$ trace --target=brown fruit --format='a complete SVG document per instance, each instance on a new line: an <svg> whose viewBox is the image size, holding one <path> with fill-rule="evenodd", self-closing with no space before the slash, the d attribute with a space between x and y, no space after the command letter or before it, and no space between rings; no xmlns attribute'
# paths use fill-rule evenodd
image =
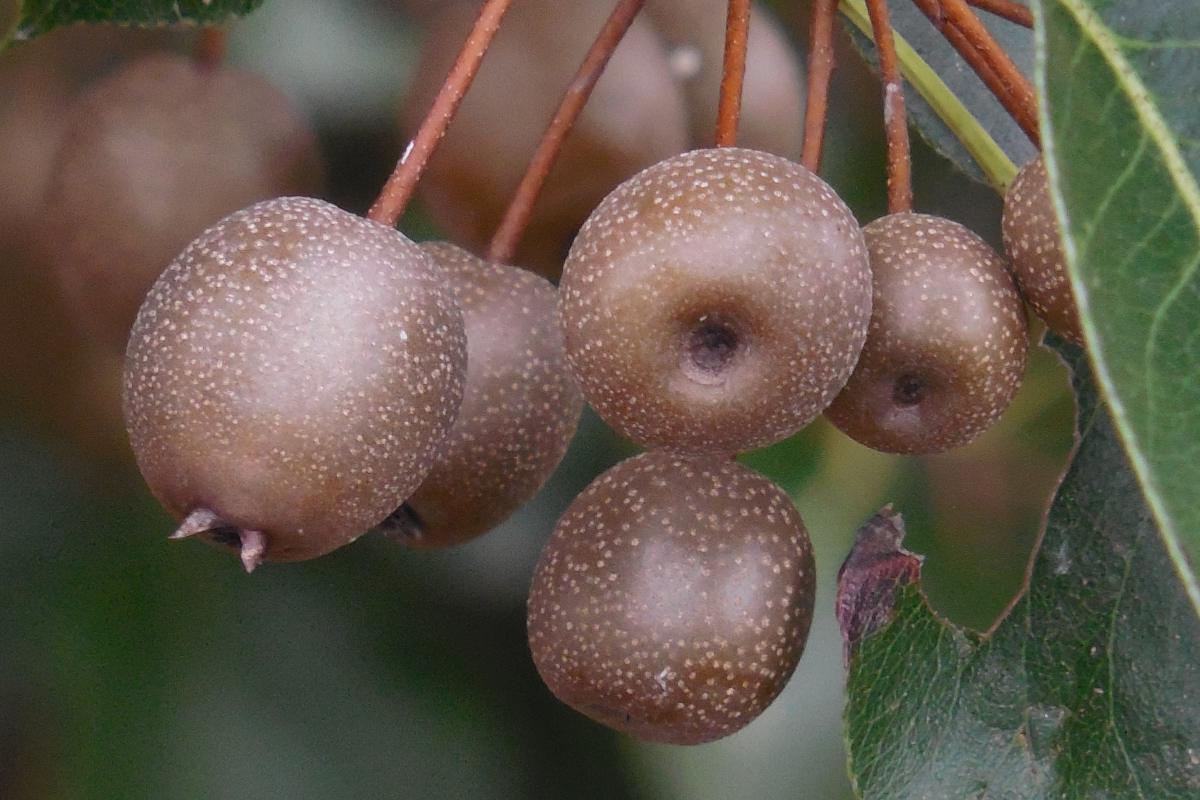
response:
<svg viewBox="0 0 1200 800"><path fill-rule="evenodd" d="M733 452L768 444L795 432L822 411L846 382L864 342L870 315L871 277L861 232L851 212L826 183L801 166L780 157L738 148L688 152L660 163L623 184L596 209L574 242L562 279L559 301L569 360L586 398L608 424L641 445L690 452Z"/></svg>
<svg viewBox="0 0 1200 800"><path fill-rule="evenodd" d="M488 263L449 243L427 243L419 246L439 268L462 310L469 350L463 400L456 420L426 480L383 528L412 547L443 547L462 543L492 529L534 496L562 460L577 424L584 403L567 367L557 315L557 290L544 279L520 268Z"/></svg>
<svg viewBox="0 0 1200 800"><path fill-rule="evenodd" d="M899 213L880 218L864 228L874 279L874 304L869 335L853 376L825 414L845 434L874 449L897 453L934 453L965 445L993 423L1007 407L1021 384L1027 356L1027 330L1024 310L1003 259L972 231L948 219L913 213Z"/></svg>
<svg viewBox="0 0 1200 800"><path fill-rule="evenodd" d="M41 260L34 234L44 213L43 202L55 155L64 133L71 105L84 86L134 54L171 44L179 35L165 30L148 31L100 25L82 25L59 29L26 42L15 42L0 54L0 349L0 371L6 388L0 392L0 414L16 413L87 460L102 462L103 478L120 476L130 457L121 419L121 378L123 353L97 346L80 333L52 275Z"/></svg>
<svg viewBox="0 0 1200 800"><path fill-rule="evenodd" d="M42 240L65 296L85 331L121 350L145 293L168 263L191 239L226 215L257 200L285 194L309 194L319 189L320 171L314 135L288 99L261 78L239 70L204 68L183 57L160 54L134 61L91 88L75 106L50 179Z"/></svg>
<svg viewBox="0 0 1200 800"><path fill-rule="evenodd" d="M496 229L542 134L581 61L612 8L608 2L563 3L558 0L521 0L509 10L476 79L421 182L420 194L435 222L448 233L448 237L480 253ZM687 148L687 114L681 88L672 76L663 45L648 19L637 18L615 53L571 133L543 190L514 261L556 278L575 232L598 202L620 182L640 169ZM477 4L450 4L430 22L416 78L402 113L405 129L414 131L429 107L476 15Z"/></svg>
<svg viewBox="0 0 1200 800"><path fill-rule="evenodd" d="M783 30L767 8L755 3L752 12L737 142L743 147L765 151L795 159L799 157L802 145L806 88L803 69ZM648 0L645 10L668 45L673 73L682 80L686 92L692 147L708 147L714 144L717 109L723 66L727 0Z"/></svg>
<svg viewBox="0 0 1200 800"><path fill-rule="evenodd" d="M206 533L210 541L239 547L248 570L262 559L291 561L317 557L351 541L394 511L423 481L452 423L461 400L466 351L461 312L424 253L400 233L310 198L282 198L263 202L231 215L193 241L159 278L138 315L127 354L125 408L131 443L148 485L168 510L185 520L176 536Z"/></svg>
<svg viewBox="0 0 1200 800"><path fill-rule="evenodd" d="M1051 329L1079 344L1083 343L1083 335L1062 247L1062 234L1050 199L1047 174L1043 158L1039 156L1021 169L1005 197L1002 221L1004 245L1011 262L1013 271L1022 294Z"/></svg>
<svg viewBox="0 0 1200 800"><path fill-rule="evenodd" d="M816 576L810 542L801 517L783 490L764 477L732 461L712 457L688 458L652 451L623 462L600 476L570 505L544 548L535 572L528 604L528 635L535 665L549 688L561 700L594 720L639 738L681 744L700 744L734 733L756 718L781 691L800 660L812 618Z"/></svg>

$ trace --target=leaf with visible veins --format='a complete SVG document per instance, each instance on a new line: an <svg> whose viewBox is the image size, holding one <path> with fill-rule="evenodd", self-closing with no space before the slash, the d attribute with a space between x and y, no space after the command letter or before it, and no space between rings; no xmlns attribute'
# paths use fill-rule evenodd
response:
<svg viewBox="0 0 1200 800"><path fill-rule="evenodd" d="M988 798L1194 798L1200 796L1200 624L1171 564L1079 348L1056 343L1072 370L1078 405L1078 448L1048 513L1043 538L1031 568L1027 590L992 631L981 635L953 626L933 613L916 583L905 580L915 563L901 548L903 522L888 510L865 525L839 579L838 605L849 661L847 720L851 775L863 797L882 800Z"/></svg>
<svg viewBox="0 0 1200 800"><path fill-rule="evenodd" d="M111 0L107 2L90 2L86 0L18 0L15 4L15 39L29 39L58 27L79 22L132 24L146 26L184 22L204 24L217 24L248 13L259 6L263 0ZM0 28L0 48L5 42L4 31Z"/></svg>

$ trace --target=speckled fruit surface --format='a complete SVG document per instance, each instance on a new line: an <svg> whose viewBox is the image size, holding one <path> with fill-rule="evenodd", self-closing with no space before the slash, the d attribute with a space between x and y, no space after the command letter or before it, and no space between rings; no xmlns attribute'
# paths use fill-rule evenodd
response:
<svg viewBox="0 0 1200 800"><path fill-rule="evenodd" d="M825 415L846 434L873 449L899 453L933 453L966 445L994 422L1008 406L1022 382L1027 356L1027 329L1024 309L1003 259L972 231L945 218L902 212L876 220L864 228L874 279L874 305L869 336L853 375Z"/></svg>
<svg viewBox="0 0 1200 800"><path fill-rule="evenodd" d="M390 514L423 480L458 411L465 371L466 347L461 311L424 254L402 234L311 198L282 198L260 203L227 217L192 242L157 281L137 317L126 358L125 409L131 443L148 484L162 503L180 518L207 509L221 524L201 519L207 527L262 532L268 560L297 560L319 556L349 542Z"/></svg>
<svg viewBox="0 0 1200 800"><path fill-rule="evenodd" d="M528 608L528 633L534 661L546 684L561 701L602 723L645 740L695 745L734 733L756 718L777 696L796 667L807 638L813 610L815 573L810 541L798 512L782 489L760 475L730 460L650 452L620 463L596 479L568 508L544 549L534 574Z"/></svg>
<svg viewBox="0 0 1200 800"><path fill-rule="evenodd" d="M1012 265L1012 269L1022 293L1038 314L1052 330L1078 343L1083 341L1082 331L1071 285L1067 273L1058 222L1052 207L1048 189L1048 177L1043 159L1040 155L1021 170L1006 194L1002 219L1004 245Z"/></svg>
<svg viewBox="0 0 1200 800"><path fill-rule="evenodd" d="M452 244L436 242L419 245L437 266L462 309L468 345L468 361L464 395L459 414L427 477L389 528L395 537L412 547L445 547L466 541L492 529L534 496L561 461L578 423L584 401L568 370L557 318L557 291L547 280L520 268L487 262Z"/></svg>
<svg viewBox="0 0 1200 800"><path fill-rule="evenodd" d="M649 168L617 188L591 215L571 249L560 287L560 308L568 357L585 396L604 420L638 444L694 453L739 451L775 442L799 429L823 410L846 382L865 340L871 305L871 278L863 236L852 214L829 186L802 166L777 156L737 147L686 152Z"/></svg>

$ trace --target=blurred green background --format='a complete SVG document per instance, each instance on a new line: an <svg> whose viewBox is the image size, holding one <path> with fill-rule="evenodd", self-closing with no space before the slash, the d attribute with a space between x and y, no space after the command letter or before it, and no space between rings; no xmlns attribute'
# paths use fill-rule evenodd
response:
<svg viewBox="0 0 1200 800"><path fill-rule="evenodd" d="M832 614L834 577L858 524L884 502L894 502L910 522L909 546L928 555L925 584L936 607L961 623L985 629L1017 590L1045 503L1070 442L1071 401L1054 357L1035 347L1024 389L999 426L969 448L934 458L896 458L862 449L820 420L792 440L745 458L791 492L812 533L819 567L817 618L805 655L787 690L759 720L727 740L695 748L648 745L611 733L561 705L539 684L524 637L524 598L538 550L564 507L602 469L634 451L588 413L564 465L536 501L491 535L451 552L408 552L387 542L363 540L317 562L263 568L248 578L228 555L194 542L168 543L172 522L149 497L126 449L119 418L116 363L97 354L75 331L22 232L36 220L37 198L20 195L44 141L2 138L19 114L49 113L38 101L78 80L64 57L48 55L57 37L66 51L89 39L128 49L129 33L69 31L0 56L0 192L28 213L2 219L0 251L0 798L259 798L454 797L487 798L849 798L841 731L841 645ZM420 41L420 28L401 4L360 0L275 0L234 28L229 60L266 74L312 113L329 163L329 198L354 212L366 209L404 144L395 117ZM824 172L864 223L884 211L883 150L876 81L842 40ZM963 221L998 246L1000 202L993 192L960 176L916 141L916 206ZM137 47L186 47L191 33L133 37ZM436 235L417 206L403 224L418 239ZM804 14L777 6L795 39ZM115 56L87 62L89 75L110 68Z"/></svg>

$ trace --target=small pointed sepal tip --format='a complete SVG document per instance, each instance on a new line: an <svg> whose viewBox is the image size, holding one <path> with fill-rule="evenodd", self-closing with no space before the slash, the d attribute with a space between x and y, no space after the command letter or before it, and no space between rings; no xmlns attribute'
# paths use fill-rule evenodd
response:
<svg viewBox="0 0 1200 800"><path fill-rule="evenodd" d="M178 527L168 538L172 540L180 540L223 527L224 523L214 512L205 508L199 508L191 511Z"/></svg>
<svg viewBox="0 0 1200 800"><path fill-rule="evenodd" d="M246 572L250 574L264 561L267 548L267 540L263 532L255 530L244 530L240 532L241 538L240 557Z"/></svg>

